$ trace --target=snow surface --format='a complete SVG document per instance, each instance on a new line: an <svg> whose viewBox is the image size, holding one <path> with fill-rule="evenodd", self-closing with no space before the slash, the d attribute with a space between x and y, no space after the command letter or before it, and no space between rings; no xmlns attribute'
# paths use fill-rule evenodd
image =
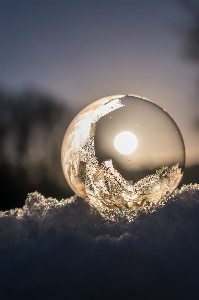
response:
<svg viewBox="0 0 199 300"><path fill-rule="evenodd" d="M75 196L60 202L51 198L46 199L36 192L29 195L23 208L0 212L0 235L1 239L0 248L1 252L0 271L0 299L4 300L31 299L116 299L162 299L199 299L199 289L198 285L199 273L199 184L185 186L175 192L164 206L149 214L142 213L134 222L111 223L106 221L81 198Z"/></svg>

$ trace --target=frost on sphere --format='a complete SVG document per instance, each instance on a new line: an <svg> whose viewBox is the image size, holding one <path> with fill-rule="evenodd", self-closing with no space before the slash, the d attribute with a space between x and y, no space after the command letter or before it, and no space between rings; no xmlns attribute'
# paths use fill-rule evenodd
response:
<svg viewBox="0 0 199 300"><path fill-rule="evenodd" d="M92 103L82 110L74 119L69 126L65 134L62 146L62 166L65 177L67 181L76 194L86 199L91 206L98 210L101 215L109 219L114 220L121 218L134 219L139 211L152 211L157 206L161 205L165 200L174 190L178 185L182 177L185 160L185 152L183 140L180 132L177 126L171 117L161 108L147 99L131 95L115 95L109 97L103 98Z"/></svg>

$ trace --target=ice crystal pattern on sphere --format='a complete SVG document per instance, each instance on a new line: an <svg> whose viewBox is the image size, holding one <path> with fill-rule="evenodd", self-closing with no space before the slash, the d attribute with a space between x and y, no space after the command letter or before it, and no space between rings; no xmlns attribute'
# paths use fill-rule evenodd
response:
<svg viewBox="0 0 199 300"><path fill-rule="evenodd" d="M97 100L86 107L76 116L69 126L65 134L62 146L62 167L66 180L77 195L84 197L91 206L98 210L100 214L106 218L113 220L117 220L120 218L134 219L139 211L152 211L156 207L162 204L178 185L182 177L185 160L185 152L184 143L180 132L176 124L166 111L147 99L132 95L114 95Z"/></svg>

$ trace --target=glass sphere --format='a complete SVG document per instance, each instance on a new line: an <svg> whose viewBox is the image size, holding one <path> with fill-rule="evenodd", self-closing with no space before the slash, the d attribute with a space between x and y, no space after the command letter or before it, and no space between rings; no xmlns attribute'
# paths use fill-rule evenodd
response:
<svg viewBox="0 0 199 300"><path fill-rule="evenodd" d="M61 158L63 171L67 181L76 194L86 199L88 203L99 211L101 215L109 219L115 220L122 217L132 220L140 210L148 211L152 210L163 202L174 190L178 185L182 177L185 161L185 149L182 136L176 124L166 111L157 105L147 99L132 95L114 95L97 100L86 107L73 119L66 132L63 140Z"/></svg>

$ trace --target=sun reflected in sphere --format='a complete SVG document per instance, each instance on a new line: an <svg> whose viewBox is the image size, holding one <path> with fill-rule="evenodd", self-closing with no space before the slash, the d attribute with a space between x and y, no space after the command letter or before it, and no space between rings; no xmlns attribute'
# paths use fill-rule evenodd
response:
<svg viewBox="0 0 199 300"><path fill-rule="evenodd" d="M104 217L114 221L123 218L133 221L140 211L150 212L162 205L178 185L182 177L185 161L185 149L182 136L174 120L160 107L149 100L138 96L128 95L114 95L97 100L86 107L73 119L66 132L63 140L61 157L63 170L66 180L77 195L82 197Z"/></svg>
<svg viewBox="0 0 199 300"><path fill-rule="evenodd" d="M137 145L137 140L135 136L135 135L130 132L124 131L126 132L122 132L117 135L114 140L114 145L117 151L121 153L122 154L126 155L130 154L136 149Z"/></svg>

